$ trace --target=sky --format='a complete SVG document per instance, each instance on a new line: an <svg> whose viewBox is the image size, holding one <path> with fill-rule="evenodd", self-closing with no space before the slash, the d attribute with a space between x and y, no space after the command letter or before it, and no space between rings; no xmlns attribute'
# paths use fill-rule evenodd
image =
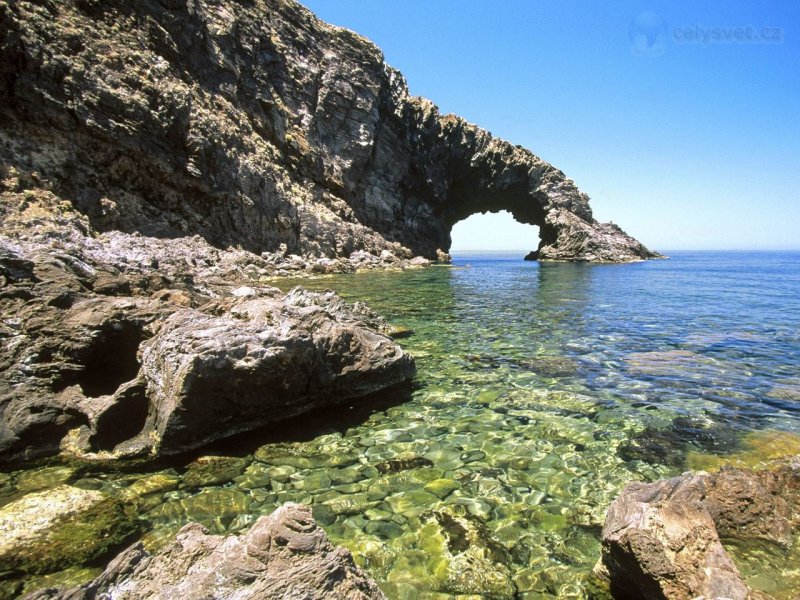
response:
<svg viewBox="0 0 800 600"><path fill-rule="evenodd" d="M624 0L608 4L598 1L458 0L300 0L323 20L355 30L382 47L387 62L404 73L412 94L428 97L445 113L455 113L505 139L523 145L564 172L588 195L597 220L614 222L653 249L800 249L800 2L782 0L714 2ZM537 245L536 231L514 222L510 215L475 215L453 227L453 250L530 249Z"/></svg>

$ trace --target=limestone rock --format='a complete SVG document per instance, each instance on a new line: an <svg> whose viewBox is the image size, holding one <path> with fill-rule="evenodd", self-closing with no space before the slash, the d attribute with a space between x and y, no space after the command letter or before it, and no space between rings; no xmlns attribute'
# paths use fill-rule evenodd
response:
<svg viewBox="0 0 800 600"><path fill-rule="evenodd" d="M332 545L323 531L313 521L310 508L294 504L286 504L267 517L260 518L247 533L238 537L209 535L203 527L197 524L187 525L179 532L174 543L151 555L138 543L124 551L111 562L102 575L84 586L67 590L48 589L29 595L26 600L89 600L106 597L121 600L137 600L141 598L198 600L210 598L239 600L269 598L290 600L295 598L377 600L386 598L375 583L357 568L350 553L346 550Z"/></svg>
<svg viewBox="0 0 800 600"><path fill-rule="evenodd" d="M330 268L317 259L344 260L359 251L373 257L362 266L402 263L417 255L446 262L452 224L476 212L510 210L518 221L540 226L539 259L555 260L622 261L658 257L613 225L595 222L586 196L560 171L532 154L452 115L442 115L431 101L411 96L402 75L384 62L381 50L354 32L325 24L293 0L198 2L56 1L2 0L0 7L0 180L13 192L45 191L77 207L95 230L176 239L198 235L216 247L236 246L273 257L271 271L278 274Z"/></svg>
<svg viewBox="0 0 800 600"><path fill-rule="evenodd" d="M600 576L608 579L615 598L675 600L699 597L744 600L764 597L748 588L719 539L758 539L784 546L791 542L791 529L800 523L800 464L796 461L771 470L759 472L729 468L713 473L686 474L674 478L647 484L637 482L628 485L611 505L602 532L603 556L597 570Z"/></svg>

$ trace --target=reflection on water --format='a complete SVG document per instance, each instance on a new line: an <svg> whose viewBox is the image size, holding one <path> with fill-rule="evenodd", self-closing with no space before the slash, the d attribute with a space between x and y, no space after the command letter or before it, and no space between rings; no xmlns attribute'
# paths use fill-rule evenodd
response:
<svg viewBox="0 0 800 600"><path fill-rule="evenodd" d="M215 531L238 531L287 500L308 503L334 542L348 546L391 598L443 598L435 594L484 594L491 598L587 597L590 570L600 554L598 537L606 506L629 480L650 480L678 473L690 464L716 466L728 460L760 462L752 440L780 439L763 458L775 456L774 448L795 448L800 430L796 375L800 344L800 278L797 255L687 254L665 261L620 265L542 264L473 257L458 258L453 266L398 273L371 273L280 283L335 289L348 299L365 301L395 324L415 331L401 343L417 357L419 376L412 388L386 395L385 402L345 420L321 413L306 421L302 434L279 440L252 433L213 450L240 458L173 465L158 474L106 474L97 480L104 489L119 490L139 482L145 543L156 548L188 520L199 520ZM753 581L786 566L770 558ZM7 483L13 494L15 475Z"/></svg>

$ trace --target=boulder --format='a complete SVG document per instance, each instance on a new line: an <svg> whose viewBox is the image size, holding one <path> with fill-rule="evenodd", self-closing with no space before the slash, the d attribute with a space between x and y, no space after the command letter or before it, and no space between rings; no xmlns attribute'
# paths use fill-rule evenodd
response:
<svg viewBox="0 0 800 600"><path fill-rule="evenodd" d="M70 589L45 589L27 596L25 600L94 600L98 598L113 598L117 600L162 599L204 600L210 598L218 600L276 599L313 598L317 600L382 600L386 598L376 584L356 566L349 551L332 545L324 532L314 521L309 507L293 504L286 504L267 517L261 517L245 535L235 536L210 535L200 524L189 524L181 529L173 543L154 554L147 552L139 542L117 556L100 576L85 585Z"/></svg>
<svg viewBox="0 0 800 600"><path fill-rule="evenodd" d="M742 469L725 468L716 473L687 473L675 478L648 483L630 483L611 505L602 532L602 558L595 572L608 581L614 598L652 600L679 600L698 597L743 600L764 597L748 587L722 544L721 539L758 539L784 547L791 542L791 530L800 523L800 503L797 498L800 487L800 461L796 460L769 471L756 472Z"/></svg>
<svg viewBox="0 0 800 600"><path fill-rule="evenodd" d="M352 310L332 292L314 293L296 288L285 297L248 299L208 313L189 309L176 311L164 321L158 333L143 344L141 351L142 374L151 406L150 416L143 430L160 454L172 454L185 451L228 436L289 418L315 408L346 402L409 379L415 372L414 360L388 337L372 329L357 312Z"/></svg>

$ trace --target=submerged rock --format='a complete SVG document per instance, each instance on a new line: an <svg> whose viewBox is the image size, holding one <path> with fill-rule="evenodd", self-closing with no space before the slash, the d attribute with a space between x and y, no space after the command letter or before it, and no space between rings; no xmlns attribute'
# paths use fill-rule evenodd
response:
<svg viewBox="0 0 800 600"><path fill-rule="evenodd" d="M29 494L0 508L0 572L46 573L85 563L103 556L128 539L137 529L133 513L115 499L99 491L82 489L67 485L61 485L50 490Z"/></svg>
<svg viewBox="0 0 800 600"><path fill-rule="evenodd" d="M770 471L757 472L728 468L713 474L691 474L647 484L631 483L610 506L602 534L603 554L597 573L608 580L615 598L627 598L668 600L700 597L744 600L761 596L748 587L719 539L758 539L784 547L791 542L791 532L800 522L800 463L796 460Z"/></svg>
<svg viewBox="0 0 800 600"><path fill-rule="evenodd" d="M29 471L23 471L17 477L15 483L16 489L21 492L32 492L57 486L59 484L65 483L74 477L76 470L68 466L62 465L46 467Z"/></svg>
<svg viewBox="0 0 800 600"><path fill-rule="evenodd" d="M191 462L187 467L182 479L182 485L189 489L222 484L233 480L240 475L250 463L250 459L246 458L221 456L202 456Z"/></svg>
<svg viewBox="0 0 800 600"><path fill-rule="evenodd" d="M448 559L445 566L443 589L453 594L477 594L495 598L514 598L517 590L512 580L510 568L511 556L504 546L494 538L486 526L477 519L453 506L447 506L432 512L428 523L444 541L442 552Z"/></svg>
<svg viewBox="0 0 800 600"><path fill-rule="evenodd" d="M307 446L301 443L280 443L268 444L259 448L254 454L255 460L271 465L275 465L275 469L280 470L290 468L308 469L341 467L351 465L358 461L359 454L343 445L331 444L326 444L319 437L315 442L314 451L310 453ZM269 472L272 477L276 478L272 471Z"/></svg>
<svg viewBox="0 0 800 600"><path fill-rule="evenodd" d="M725 461L720 455L736 450L741 444L740 436L735 428L729 423L720 423L707 418L679 416L673 419L669 427L663 428L647 427L643 431L633 434L617 451L620 457L627 461L638 460L654 465L667 465L675 467L684 467L692 453L700 451L711 453L718 461Z"/></svg>
<svg viewBox="0 0 800 600"><path fill-rule="evenodd" d="M382 474L398 473L398 472L433 466L433 462L427 458L420 456L415 457L392 459L380 462L375 464L375 468Z"/></svg>
<svg viewBox="0 0 800 600"><path fill-rule="evenodd" d="M358 568L348 550L334 547L312 518L310 507L287 503L269 516L260 518L247 533L240 536L212 536L199 524L189 524L181 529L173 543L154 554L147 552L140 543L133 545L115 558L101 575L89 583L73 589L48 589L28 595L26 600L90 600L102 597L112 597L118 600L138 600L142 598L204 600L208 598L225 599L295 598L371 600L386 599L377 585Z"/></svg>
<svg viewBox="0 0 800 600"><path fill-rule="evenodd" d="M800 379L778 380L775 385L767 394L768 397L795 403L800 403Z"/></svg>
<svg viewBox="0 0 800 600"><path fill-rule="evenodd" d="M789 431L772 429L765 429L750 432L741 437L733 452L722 454L711 452L689 452L687 459L688 467L693 470L716 470L724 466L728 466L748 468L762 468L767 465L788 456L800 456L800 435Z"/></svg>

